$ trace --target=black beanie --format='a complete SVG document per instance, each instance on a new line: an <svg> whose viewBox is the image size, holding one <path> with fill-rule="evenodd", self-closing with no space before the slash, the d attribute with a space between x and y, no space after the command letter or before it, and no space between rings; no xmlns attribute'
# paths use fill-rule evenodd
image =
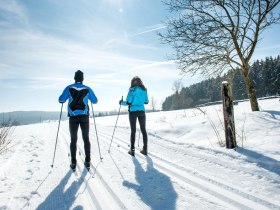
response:
<svg viewBox="0 0 280 210"><path fill-rule="evenodd" d="M75 73L75 74L74 78L75 82L83 82L84 79L83 72L79 70L78 69Z"/></svg>

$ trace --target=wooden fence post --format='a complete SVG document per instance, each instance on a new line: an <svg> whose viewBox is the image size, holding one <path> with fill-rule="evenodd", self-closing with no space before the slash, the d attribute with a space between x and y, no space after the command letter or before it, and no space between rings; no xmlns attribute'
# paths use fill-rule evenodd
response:
<svg viewBox="0 0 280 210"><path fill-rule="evenodd" d="M221 95L222 93L223 110L224 116L225 132L226 144L226 148L231 149L235 148L237 146L236 141L235 127L234 118L233 102L232 95L232 89L230 83L227 82L227 81L223 81L225 82L222 82L222 88Z"/></svg>

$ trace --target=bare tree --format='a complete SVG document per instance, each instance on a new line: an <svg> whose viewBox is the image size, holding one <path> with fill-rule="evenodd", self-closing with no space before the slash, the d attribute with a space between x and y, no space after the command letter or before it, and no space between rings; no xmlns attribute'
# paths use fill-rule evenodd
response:
<svg viewBox="0 0 280 210"><path fill-rule="evenodd" d="M250 101L252 111L259 111L255 88L250 77L250 61L255 51L258 42L259 42L261 33L273 24L278 23L280 19L279 11L276 15L273 13L280 0L190 0L165 0L164 3L169 7L170 11L176 13L176 18L172 19L167 22L167 28L166 33L159 34L162 40L166 43L171 45L176 51L174 58L183 73L189 73L193 74L200 73L205 76L218 75L227 70L238 67L242 74Z"/></svg>
<svg viewBox="0 0 280 210"><path fill-rule="evenodd" d="M157 102L157 100L152 96L151 98L150 105L153 112L156 110Z"/></svg>
<svg viewBox="0 0 280 210"><path fill-rule="evenodd" d="M181 91L182 87L182 85L181 80L177 80L175 81L174 81L172 89L174 92L175 94L176 92L179 93Z"/></svg>

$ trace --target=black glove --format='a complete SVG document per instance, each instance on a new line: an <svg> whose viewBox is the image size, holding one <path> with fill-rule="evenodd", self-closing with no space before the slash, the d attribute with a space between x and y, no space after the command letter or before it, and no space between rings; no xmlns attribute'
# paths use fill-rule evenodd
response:
<svg viewBox="0 0 280 210"><path fill-rule="evenodd" d="M120 106L123 101L122 98L119 102Z"/></svg>

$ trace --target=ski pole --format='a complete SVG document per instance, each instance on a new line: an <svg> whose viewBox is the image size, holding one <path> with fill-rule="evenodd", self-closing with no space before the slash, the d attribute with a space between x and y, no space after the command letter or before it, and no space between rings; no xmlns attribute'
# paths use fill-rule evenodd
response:
<svg viewBox="0 0 280 210"><path fill-rule="evenodd" d="M115 125L113 132L112 137L109 148L108 153L110 153L110 151L111 145L113 140L116 127L118 120L120 114L121 104L120 104L118 113ZM123 99L123 95L121 99L122 101Z"/></svg>
<svg viewBox="0 0 280 210"><path fill-rule="evenodd" d="M58 137L60 125L62 114L63 107L63 103L62 102L61 108L59 120L58 128L56 138L55 147L54 152L53 159L51 167L53 168L54 161L55 157L56 150Z"/></svg>
<svg viewBox="0 0 280 210"><path fill-rule="evenodd" d="M98 136L96 123L94 114L93 105L91 102L92 111L94 122L96 134L97 144L98 142L98 146L100 158L101 162L103 158L103 156L102 158L100 148Z"/></svg>

